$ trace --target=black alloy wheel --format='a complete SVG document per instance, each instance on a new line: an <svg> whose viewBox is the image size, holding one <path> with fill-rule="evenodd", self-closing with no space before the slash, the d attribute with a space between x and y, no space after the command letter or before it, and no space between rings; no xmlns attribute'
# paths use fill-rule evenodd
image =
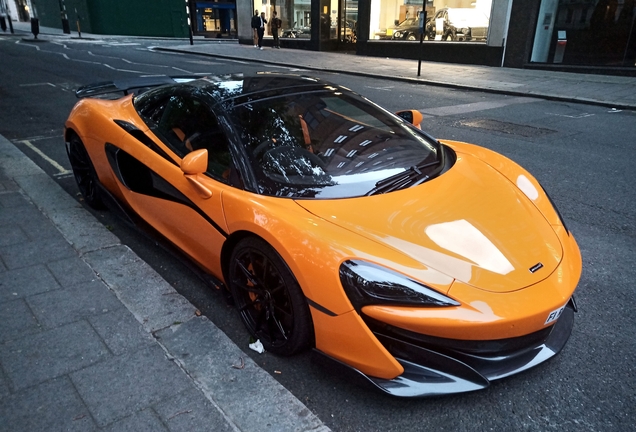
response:
<svg viewBox="0 0 636 432"><path fill-rule="evenodd" d="M80 192L86 203L91 207L95 209L104 209L105 207L100 197L98 183L98 178L91 160L81 139L74 133L69 140L69 158L73 173Z"/></svg>
<svg viewBox="0 0 636 432"><path fill-rule="evenodd" d="M240 241L234 249L231 258L229 269L230 289L236 306L246 327L254 338L259 339L267 351L280 355L291 355L301 351L313 343L313 328L308 305L300 287L281 257L265 242L257 238L249 237Z"/></svg>

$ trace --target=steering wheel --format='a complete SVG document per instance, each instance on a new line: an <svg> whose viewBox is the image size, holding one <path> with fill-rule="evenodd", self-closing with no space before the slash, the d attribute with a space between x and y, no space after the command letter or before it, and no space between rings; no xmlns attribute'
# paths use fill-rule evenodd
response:
<svg viewBox="0 0 636 432"><path fill-rule="evenodd" d="M254 158L258 159L261 154L265 152L265 151L269 146L275 142L270 139L268 139L259 144L253 151L252 153L254 157ZM269 149L272 150L274 149Z"/></svg>

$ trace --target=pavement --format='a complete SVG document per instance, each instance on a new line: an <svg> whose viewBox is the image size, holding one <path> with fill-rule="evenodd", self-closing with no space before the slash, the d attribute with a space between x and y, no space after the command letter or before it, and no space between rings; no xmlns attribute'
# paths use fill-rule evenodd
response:
<svg viewBox="0 0 636 432"><path fill-rule="evenodd" d="M179 431L329 431L328 427L303 404L259 366L181 295L9 141L0 135L0 431L32 430ZM266 48L262 51L235 43L195 40L194 45L163 47L159 38L156 49L279 65L302 70L328 71L427 84L600 105L622 109L636 109L636 78L423 62L421 77L416 77L417 62L412 60L372 58L347 54ZM72 37L56 29L41 28L39 39ZM17 37L32 41L26 23L14 23ZM111 37L85 34L86 39Z"/></svg>

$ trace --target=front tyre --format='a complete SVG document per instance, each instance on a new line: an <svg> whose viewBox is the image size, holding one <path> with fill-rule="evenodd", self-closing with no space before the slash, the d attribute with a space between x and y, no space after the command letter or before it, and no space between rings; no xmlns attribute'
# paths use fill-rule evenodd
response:
<svg viewBox="0 0 636 432"><path fill-rule="evenodd" d="M69 141L69 159L78 188L86 203L91 207L95 209L104 209L105 207L102 201L99 193L98 178L91 160L82 141L76 134L72 134Z"/></svg>
<svg viewBox="0 0 636 432"><path fill-rule="evenodd" d="M267 351L280 355L291 355L299 352L308 347L313 341L313 327L307 302L296 280L281 257L266 243L259 239L250 237L241 240L233 250L229 267L229 285L234 301L243 321L251 335L261 341Z"/></svg>

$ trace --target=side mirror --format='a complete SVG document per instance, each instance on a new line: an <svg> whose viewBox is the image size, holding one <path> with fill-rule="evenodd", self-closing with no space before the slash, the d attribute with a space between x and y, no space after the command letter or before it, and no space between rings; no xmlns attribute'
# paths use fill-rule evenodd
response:
<svg viewBox="0 0 636 432"><path fill-rule="evenodd" d="M395 113L398 116L412 124L419 129L421 129L420 125L423 120L423 115L417 110L402 110L404 111L399 111Z"/></svg>
<svg viewBox="0 0 636 432"><path fill-rule="evenodd" d="M195 174L200 174L204 173L207 169L208 159L208 153L207 149L198 149L200 150L193 151L189 153L183 158L180 166L182 171L186 174L194 175Z"/></svg>
<svg viewBox="0 0 636 432"><path fill-rule="evenodd" d="M198 149L200 150L193 151L187 154L182 160L180 168L183 172L185 177L203 199L209 199L212 195L212 191L201 182L199 178L207 169L208 163L208 153L207 149Z"/></svg>

